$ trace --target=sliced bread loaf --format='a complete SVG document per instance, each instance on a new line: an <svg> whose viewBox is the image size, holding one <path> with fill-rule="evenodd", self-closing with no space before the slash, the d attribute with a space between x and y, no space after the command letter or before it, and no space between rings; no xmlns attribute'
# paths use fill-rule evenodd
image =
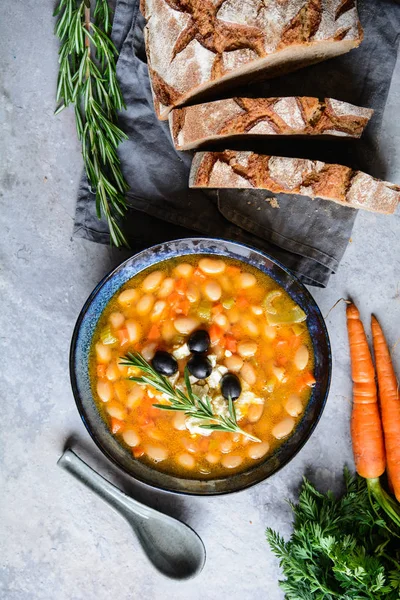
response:
<svg viewBox="0 0 400 600"><path fill-rule="evenodd" d="M333 99L320 100L312 97L280 97L276 98L233 98L174 109L169 116L171 132L175 146L179 150L189 150L211 141L245 135L265 136L288 135L299 135L338 136L359 138L373 113L371 109L358 107L348 103Z"/></svg>
<svg viewBox="0 0 400 600"><path fill-rule="evenodd" d="M299 194L313 198L317 197L333 201L348 207L388 214L394 213L400 200L400 187L374 178L362 172L353 170L345 166L303 159L261 155L250 152L232 151L228 150L221 152L199 152L194 155L190 176L190 187L213 188L261 188L276 193Z"/></svg>
<svg viewBox="0 0 400 600"><path fill-rule="evenodd" d="M264 77L273 77L344 53L359 45L363 36L357 13L355 0L141 0L141 10L147 21L145 32L145 41L156 111L160 119L165 119L171 109L207 91L219 89L260 74Z"/></svg>

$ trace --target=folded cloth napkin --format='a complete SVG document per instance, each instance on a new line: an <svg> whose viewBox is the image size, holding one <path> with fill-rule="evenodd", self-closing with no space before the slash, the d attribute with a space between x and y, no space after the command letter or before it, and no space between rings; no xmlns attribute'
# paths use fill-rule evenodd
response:
<svg viewBox="0 0 400 600"><path fill-rule="evenodd" d="M119 117L120 126L130 137L119 149L123 172L130 186L127 196L129 207L123 227L132 249L138 250L156 243L182 237L196 236L221 237L246 243L268 253L282 262L307 284L325 286L331 274L336 271L348 243L357 211L322 200L313 200L300 196L278 195L279 208L266 199L272 195L262 190L191 190L187 187L192 153L175 151L167 122L159 122L154 114L143 39L144 20L139 10L139 0L117 0L113 28L113 39L120 53L117 65L117 73L127 108ZM358 5L365 36L361 46L348 54L263 83L258 82L234 91L234 95L263 96L305 95L335 98L375 109L375 113L361 140L314 140L282 139L241 142L240 147L268 154L303 157L346 164L384 178L384 169L378 153L377 139L397 54L400 28L400 5L394 0L361 0ZM101 243L110 242L106 222L97 220L94 196L84 175L80 185L76 211L74 234Z"/></svg>

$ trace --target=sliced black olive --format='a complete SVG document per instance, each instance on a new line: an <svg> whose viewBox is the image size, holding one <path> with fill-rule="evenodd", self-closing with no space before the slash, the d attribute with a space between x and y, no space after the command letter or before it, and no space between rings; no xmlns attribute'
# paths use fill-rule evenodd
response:
<svg viewBox="0 0 400 600"><path fill-rule="evenodd" d="M209 360L206 356L198 354L194 354L190 359L187 364L188 369L191 375L192 375L198 379L204 379L210 376L212 370L212 366Z"/></svg>
<svg viewBox="0 0 400 600"><path fill-rule="evenodd" d="M153 368L159 373L163 375L170 376L175 374L178 370L178 364L176 359L172 355L165 351L160 351L160 350L155 353L152 363Z"/></svg>
<svg viewBox="0 0 400 600"><path fill-rule="evenodd" d="M221 380L221 391L224 398L229 399L229 396L232 400L236 400L240 395L242 390L241 385L239 378L235 374L231 373L226 373Z"/></svg>
<svg viewBox="0 0 400 600"><path fill-rule="evenodd" d="M210 343L210 338L208 332L204 330L198 330L193 332L190 337L188 341L188 347L192 353L203 353L207 351L209 347Z"/></svg>

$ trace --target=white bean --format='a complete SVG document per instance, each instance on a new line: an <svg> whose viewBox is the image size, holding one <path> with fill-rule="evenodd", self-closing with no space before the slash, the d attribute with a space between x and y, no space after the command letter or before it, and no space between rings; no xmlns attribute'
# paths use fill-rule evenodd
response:
<svg viewBox="0 0 400 600"><path fill-rule="evenodd" d="M107 402L113 397L113 389L112 384L108 381L103 381L101 380L97 382L97 393L101 400L106 403Z"/></svg>
<svg viewBox="0 0 400 600"><path fill-rule="evenodd" d="M220 313L220 314L215 315L214 319L213 319L215 323L221 327L225 330L228 329L229 325L229 323L227 317L223 314Z"/></svg>
<svg viewBox="0 0 400 600"><path fill-rule="evenodd" d="M186 295L189 301L192 303L198 302L200 297L200 293L198 288L193 284L189 284L187 290Z"/></svg>
<svg viewBox="0 0 400 600"><path fill-rule="evenodd" d="M264 404L257 404L253 403L249 408L247 415L247 418L249 422L254 423L258 421L261 417L263 413L264 408Z"/></svg>
<svg viewBox="0 0 400 600"><path fill-rule="evenodd" d="M95 346L97 360L102 363L108 363L111 359L112 357L111 348L105 345L100 342L98 342Z"/></svg>
<svg viewBox="0 0 400 600"><path fill-rule="evenodd" d="M115 418L119 420L124 420L126 416L126 410L120 405L116 403L108 404L107 403L106 410L107 412L110 416Z"/></svg>
<svg viewBox="0 0 400 600"><path fill-rule="evenodd" d="M254 356L257 351L258 346L256 342L250 341L248 342L242 342L238 344L238 352L240 356L244 358L248 358Z"/></svg>
<svg viewBox="0 0 400 600"><path fill-rule="evenodd" d="M125 289L118 297L118 302L122 305L126 306L131 305L136 302L139 296L139 294L138 290L134 289Z"/></svg>
<svg viewBox="0 0 400 600"><path fill-rule="evenodd" d="M189 334L193 331L198 327L199 323L196 319L189 317L178 317L174 322L174 326L177 331L182 334Z"/></svg>
<svg viewBox="0 0 400 600"><path fill-rule="evenodd" d="M258 316L262 315L263 311L262 307L260 306L251 306L251 311L257 316Z"/></svg>
<svg viewBox="0 0 400 600"><path fill-rule="evenodd" d="M302 345L296 352L294 358L294 363L295 365L298 370L302 370L307 366L309 359L309 352L306 346Z"/></svg>
<svg viewBox="0 0 400 600"><path fill-rule="evenodd" d="M280 382L284 381L286 373L285 369L281 367L278 367L274 365L272 368L272 371L275 376Z"/></svg>
<svg viewBox="0 0 400 600"><path fill-rule="evenodd" d="M228 455L223 457L222 462L222 466L229 469L233 468L237 468L242 462L242 457L237 455Z"/></svg>
<svg viewBox="0 0 400 600"><path fill-rule="evenodd" d="M161 271L155 271L151 273L143 280L142 287L145 292L152 292L156 290L160 285L165 276L163 272Z"/></svg>
<svg viewBox="0 0 400 600"><path fill-rule="evenodd" d="M209 452L205 457L205 458L210 464L214 464L218 463L220 459L220 455L217 453L213 452Z"/></svg>
<svg viewBox="0 0 400 600"><path fill-rule="evenodd" d="M132 320L127 320L126 323L126 327L128 332L128 336L131 343L135 343L138 342L141 336L141 328L140 324L136 321Z"/></svg>
<svg viewBox="0 0 400 600"><path fill-rule="evenodd" d="M241 369L243 365L243 359L239 356L235 354L225 359L225 364L229 371L235 372L239 372Z"/></svg>
<svg viewBox="0 0 400 600"><path fill-rule="evenodd" d="M238 286L242 289L246 289L251 287L255 285L256 281L256 277L252 274L248 273L241 273L238 277Z"/></svg>
<svg viewBox="0 0 400 600"><path fill-rule="evenodd" d="M121 373L116 364L115 363L108 365L106 372L106 378L110 381L114 381L120 378L121 374Z"/></svg>
<svg viewBox="0 0 400 600"><path fill-rule="evenodd" d="M174 273L177 277L188 278L192 275L194 269L192 265L188 263L181 263L174 269Z"/></svg>
<svg viewBox="0 0 400 600"><path fill-rule="evenodd" d="M292 431L295 425L295 420L291 417L286 417L272 428L272 435L277 439L281 439L288 436Z"/></svg>
<svg viewBox="0 0 400 600"><path fill-rule="evenodd" d="M233 444L231 440L229 439L221 441L219 448L222 453L228 453L231 451Z"/></svg>
<svg viewBox="0 0 400 600"><path fill-rule="evenodd" d="M123 324L125 320L125 318L123 314L119 312L112 312L109 317L109 321L114 328L116 329L120 328Z"/></svg>
<svg viewBox="0 0 400 600"><path fill-rule="evenodd" d="M128 429L123 432L122 436L125 443L131 447L139 446L140 442L140 438L138 434L135 430L131 429Z"/></svg>
<svg viewBox="0 0 400 600"><path fill-rule="evenodd" d="M173 419L173 425L176 430L180 431L184 431L186 428L186 417L184 413L182 412L176 412L176 413Z"/></svg>
<svg viewBox="0 0 400 600"><path fill-rule="evenodd" d="M146 361L151 361L154 357L157 346L157 343L150 343L145 345L142 349L141 353L143 357Z"/></svg>
<svg viewBox="0 0 400 600"><path fill-rule="evenodd" d="M253 320L248 319L243 322L243 327L247 334L253 337L255 337L259 335L259 329L257 325Z"/></svg>
<svg viewBox="0 0 400 600"><path fill-rule="evenodd" d="M205 284L204 289L204 293L206 297L210 300L214 302L219 300L221 296L222 292L222 291L221 287L217 281L210 281Z"/></svg>
<svg viewBox="0 0 400 600"><path fill-rule="evenodd" d="M263 328L263 333L266 339L271 340L275 339L277 333L276 331L276 327L275 327L267 325Z"/></svg>
<svg viewBox="0 0 400 600"><path fill-rule="evenodd" d="M154 296L149 294L144 294L141 298L137 303L136 307L136 311L139 315L143 316L149 313L154 305L154 300L155 302Z"/></svg>
<svg viewBox="0 0 400 600"><path fill-rule="evenodd" d="M247 450L247 454L249 458L256 460L261 458L268 452L269 448L269 444L266 442L263 442L259 443L255 443L248 446Z"/></svg>
<svg viewBox="0 0 400 600"><path fill-rule="evenodd" d="M255 384L257 379L255 371L253 367L250 363L244 363L240 371L240 374L246 383L247 383L251 386Z"/></svg>
<svg viewBox="0 0 400 600"><path fill-rule="evenodd" d="M214 275L223 273L225 271L226 265L223 260L216 259L204 258L199 261L198 266L204 273L209 274L214 274Z"/></svg>
<svg viewBox="0 0 400 600"><path fill-rule="evenodd" d="M296 417L300 415L303 409L303 407L301 399L296 394L292 394L286 401L284 406L287 413L293 417Z"/></svg>
<svg viewBox="0 0 400 600"><path fill-rule="evenodd" d="M167 306L165 301L163 300L159 300L155 302L151 315L151 320L154 321L160 319Z"/></svg>
<svg viewBox="0 0 400 600"><path fill-rule="evenodd" d="M189 469L193 469L195 465L195 459L190 455L185 453L180 455L179 455L176 460L177 460L178 464L183 467Z"/></svg>
<svg viewBox="0 0 400 600"><path fill-rule="evenodd" d="M175 282L173 278L166 278L162 283L160 289L158 293L158 297L161 298L165 298L170 295L173 291Z"/></svg>
<svg viewBox="0 0 400 600"><path fill-rule="evenodd" d="M168 456L168 453L166 449L160 446L152 445L146 445L144 449L149 458L150 458L156 462L160 462L166 460Z"/></svg>
<svg viewBox="0 0 400 600"><path fill-rule="evenodd" d="M171 342L172 340L176 335L176 330L172 321L168 320L167 320L162 324L161 331L161 335L162 337L165 342Z"/></svg>
<svg viewBox="0 0 400 600"><path fill-rule="evenodd" d="M130 391L127 396L126 401L126 406L131 409L139 405L143 398L145 394L145 389L141 386L138 384L134 384L133 388Z"/></svg>

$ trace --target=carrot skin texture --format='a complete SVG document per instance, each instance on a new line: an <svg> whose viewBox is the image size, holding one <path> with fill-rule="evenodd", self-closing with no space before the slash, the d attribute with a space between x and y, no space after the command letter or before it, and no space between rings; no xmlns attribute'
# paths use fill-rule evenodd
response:
<svg viewBox="0 0 400 600"><path fill-rule="evenodd" d="M381 327L376 318L372 316L371 321L376 368L378 381L380 404L386 451L386 455L388 476L397 500L400 502L400 401L397 381L392 362L388 346Z"/></svg>
<svg viewBox="0 0 400 600"><path fill-rule="evenodd" d="M355 305L351 303L346 308L353 386L353 404L351 422L351 432L354 458L357 472L364 478L379 478L385 470L386 463L383 433L377 397L377 392L375 380L375 372L363 325L360 319L359 312Z"/></svg>

